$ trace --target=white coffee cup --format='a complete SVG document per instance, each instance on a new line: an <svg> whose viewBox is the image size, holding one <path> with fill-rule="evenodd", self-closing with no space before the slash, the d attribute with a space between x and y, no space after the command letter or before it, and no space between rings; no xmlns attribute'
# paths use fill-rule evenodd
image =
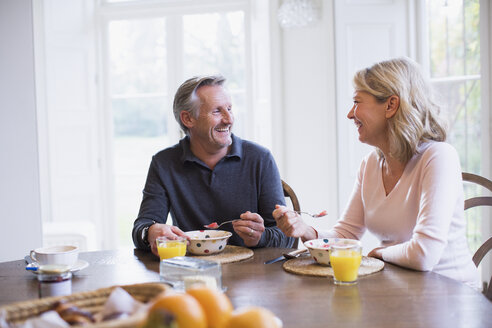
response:
<svg viewBox="0 0 492 328"><path fill-rule="evenodd" d="M65 245L59 246L53 246L35 249L30 251L30 256L32 260L36 262L40 265L52 264L59 265L64 265L73 266L77 262L79 250L77 246Z"/></svg>

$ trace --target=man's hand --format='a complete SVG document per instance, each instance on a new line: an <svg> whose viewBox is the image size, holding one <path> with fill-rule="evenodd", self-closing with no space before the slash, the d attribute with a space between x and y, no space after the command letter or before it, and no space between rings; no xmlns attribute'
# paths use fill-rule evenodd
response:
<svg viewBox="0 0 492 328"><path fill-rule="evenodd" d="M277 226L285 235L289 237L300 238L304 241L318 238L317 237L317 233L315 229L308 225L301 219L300 215L284 206L276 205L276 209L272 213L273 218L276 220Z"/></svg>
<svg viewBox="0 0 492 328"><path fill-rule="evenodd" d="M242 238L246 246L251 247L257 246L262 234L265 230L263 218L259 214L248 211L240 215L240 220L236 220L232 223L234 231Z"/></svg>
<svg viewBox="0 0 492 328"><path fill-rule="evenodd" d="M190 239L182 230L175 226L163 224L156 223L149 227L148 236L148 241L151 247L152 253L159 257L156 242L157 237L164 236L170 239L176 239L178 235L186 238Z"/></svg>

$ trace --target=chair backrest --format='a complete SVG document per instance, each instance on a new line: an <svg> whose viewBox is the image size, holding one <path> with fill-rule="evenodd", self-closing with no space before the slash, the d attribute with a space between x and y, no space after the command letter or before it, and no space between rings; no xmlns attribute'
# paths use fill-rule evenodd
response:
<svg viewBox="0 0 492 328"><path fill-rule="evenodd" d="M492 181L478 175L463 172L462 177L463 181L477 184L487 189L492 192ZM475 207L480 206L492 206L492 196L482 196L480 197L473 197L465 200L464 206L465 210ZM492 248L492 237L490 237L480 246L473 256L473 261L478 268L480 263L484 257ZM492 300L492 276L489 283L484 289L484 293L489 300Z"/></svg>
<svg viewBox="0 0 492 328"><path fill-rule="evenodd" d="M297 211L301 210L299 202L297 197L294 191L293 190L285 181L281 180L283 189L284 195L286 198L290 198L292 204L293 210ZM293 246L295 248L297 248L299 243L299 239L297 237L296 239Z"/></svg>

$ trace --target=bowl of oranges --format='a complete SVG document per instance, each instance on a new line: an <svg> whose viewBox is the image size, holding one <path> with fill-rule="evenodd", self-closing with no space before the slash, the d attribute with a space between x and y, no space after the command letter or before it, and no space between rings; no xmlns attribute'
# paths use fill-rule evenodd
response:
<svg viewBox="0 0 492 328"><path fill-rule="evenodd" d="M231 302L226 294L216 288L212 288L201 284L197 284L192 286L183 293L179 293L174 291L167 291L156 297L149 307L146 320L143 323L140 328L204 328L211 327L234 328L241 327L250 328L282 328L282 322L268 309L261 307L251 306L234 309Z"/></svg>

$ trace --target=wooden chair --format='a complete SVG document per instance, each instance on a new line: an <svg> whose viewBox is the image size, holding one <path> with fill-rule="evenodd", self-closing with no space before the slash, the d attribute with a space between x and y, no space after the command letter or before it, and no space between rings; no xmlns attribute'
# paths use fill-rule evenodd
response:
<svg viewBox="0 0 492 328"><path fill-rule="evenodd" d="M492 192L492 181L478 175L463 172L462 177L463 181L477 184L487 189ZM465 200L464 206L465 210L475 207L480 206L492 206L492 196L482 196L480 197L473 197ZM473 256L473 261L478 268L480 263L484 257L492 248L492 237L490 237L480 246ZM488 285L484 287L484 293L489 300L492 300L492 276Z"/></svg>
<svg viewBox="0 0 492 328"><path fill-rule="evenodd" d="M283 189L284 195L286 198L290 198L292 204L293 210L297 211L301 211L300 206L297 196L293 190L285 181L281 180ZM296 238L296 239L293 246L294 248L298 248L299 240L299 238Z"/></svg>

